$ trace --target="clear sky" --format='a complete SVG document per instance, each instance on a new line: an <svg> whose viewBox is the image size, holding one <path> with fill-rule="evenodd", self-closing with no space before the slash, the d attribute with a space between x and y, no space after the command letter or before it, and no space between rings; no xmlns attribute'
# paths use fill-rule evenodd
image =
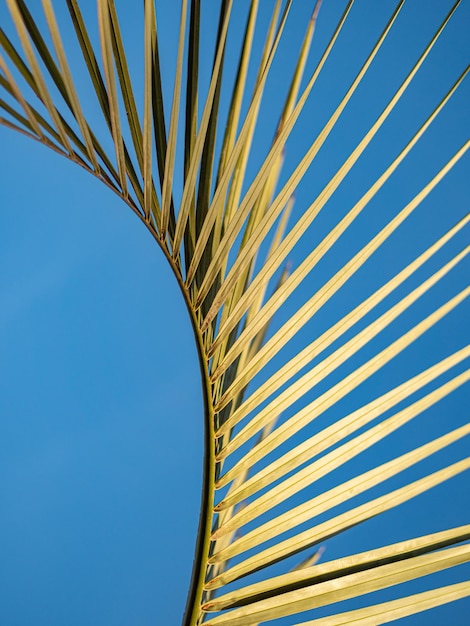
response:
<svg viewBox="0 0 470 626"><path fill-rule="evenodd" d="M0 626L147 626L180 624L188 587L200 502L203 416L197 357L188 318L180 294L160 251L140 222L110 191L79 168L37 144L0 126ZM449 0L414 0L404 10L386 48L300 188L296 200L297 212L303 211L381 111L452 4ZM417 81L318 222L320 233L346 212L426 118L469 61L470 1L463 0L440 45L425 65ZM359 244L403 206L468 137L469 83L468 79L424 140L339 247L306 286L312 289ZM362 298L467 213L470 183L467 155L424 203L417 216L344 292L339 307ZM288 147L286 167L288 173L346 89L396 3L367 0L355 8L337 50L319 83ZM460 476L363 529L357 528L326 545L325 559L364 549L371 534L399 541L408 528L416 535L468 522L468 477ZM255 135L262 148L253 155L254 167L270 140L286 86L287 67L297 50L312 3L295 4L264 103L264 124ZM455 312L374 385L378 387L432 363L462 346L468 322L468 305ZM410 438L428 430L439 434L440 423L465 424L469 397L463 388L435 407L409 433ZM171 98L178 2L157 2L161 31L164 87ZM470 602L466 600L402 621L407 624L467 625ZM308 67L311 71L345 2L324 1ZM460 265L422 304L427 315L435 300L440 304L463 288L469 263ZM140 16L124 0L115 4L130 33L139 34ZM249 3L236 2L231 41L236 45ZM208 32L216 26L216 0L203 2ZM468 568L434 577L438 585L468 578ZM213 60L208 36L202 46L203 83ZM468 229L441 258L441 265L468 241ZM442 455L442 462L465 456L465 443ZM0 0L0 25L11 31L5 0ZM131 61L138 71L140 46L129 46ZM232 70L238 56L229 46L226 66ZM404 439L396 438L374 453L379 456L388 445L403 447ZM260 31L265 28L268 2L262 2ZM55 0L58 14L66 19L65 1ZM294 265L310 243L306 240L294 254ZM93 20L93 1L81 3ZM327 326L329 309L316 322ZM40 3L29 0L27 4L36 10Z"/></svg>

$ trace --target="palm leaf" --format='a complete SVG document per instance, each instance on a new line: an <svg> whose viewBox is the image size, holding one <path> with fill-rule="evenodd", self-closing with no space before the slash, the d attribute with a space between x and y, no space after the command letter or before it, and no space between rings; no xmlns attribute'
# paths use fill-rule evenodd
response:
<svg viewBox="0 0 470 626"><path fill-rule="evenodd" d="M305 199L303 181L322 168L322 155L357 99L402 26L415 18L403 0L398 0L383 24L376 24L375 41L324 117L309 126L311 102L319 101L329 65L341 51L343 33L359 22L363 8L346 1L329 34L317 35L336 11L313 2L303 34L292 32L298 43L278 108L274 136L254 166L258 134L273 107L265 103L297 6L293 2L250 3L239 39L231 27L241 8L230 0L221 2L212 60L205 57L203 14L198 0L180 2L175 78L168 90L162 79L157 31L158 2L146 0L142 14L142 72L135 76L125 50L126 29L114 0L97 0L97 41L83 18L78 0L66 0L70 20L103 119L90 118L68 58L67 47L51 0L42 0L43 17L24 0L6 0L16 34L0 27L0 123L35 139L82 166L118 194L150 231L171 266L189 312L199 353L205 402L204 486L195 559L184 624L243 626L288 617L306 624L384 623L470 595L470 584L462 582L409 596L405 583L470 562L469 527L435 528L431 534L405 539L320 564L302 563L291 570L290 558L398 507L469 469L470 461L445 450L469 435L470 426L445 420L444 400L469 380L464 364L470 353L462 338L458 348L422 361L418 369L377 391L369 381L385 376L399 355L416 353L425 335L444 327L444 320L464 305L470 290L460 279L469 248L459 244L470 218L457 212L455 223L436 224L432 241L421 240L416 222L426 223L423 205L460 161L468 157L468 129L463 129L451 155L435 153L433 169L393 211L380 211L380 226L369 228L363 221L435 127L460 97L470 68L462 63L448 79L446 89L424 111L407 141L388 151L388 165L340 212L335 198L402 107L463 10L460 1L448 5L418 53L384 105L327 180ZM393 255L393 269L354 300L347 292L406 228L414 232L414 253ZM414 441L398 452L369 454L433 410L442 412L442 430ZM306 119L311 139L297 158L291 159L293 138ZM377 603L366 594L396 586L395 600ZM237 44L240 52L235 77L227 75L226 58ZM200 66L213 63L206 91L200 86ZM361 607L344 612L340 602L358 597ZM166 95L171 103L168 128L163 114ZM342 244L351 232L358 242L342 251ZM337 255L339 260L328 272L325 263ZM344 298L336 318L330 310ZM314 325L330 314L326 328ZM328 618L316 609L330 606ZM292 204L300 189L300 209Z"/></svg>

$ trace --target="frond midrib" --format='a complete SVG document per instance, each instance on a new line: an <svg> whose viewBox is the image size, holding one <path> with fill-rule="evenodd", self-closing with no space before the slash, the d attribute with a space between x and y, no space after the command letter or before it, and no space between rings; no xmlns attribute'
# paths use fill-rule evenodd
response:
<svg viewBox="0 0 470 626"><path fill-rule="evenodd" d="M210 376L207 366L207 360L201 331L188 289L184 283L178 266L161 239L151 226L147 224L148 229L158 244L169 264L181 292L191 323L198 357L203 398L204 424L204 445L201 502L192 571L182 626L195 626L199 616L211 540L211 530L215 483L215 449L214 412L212 401Z"/></svg>

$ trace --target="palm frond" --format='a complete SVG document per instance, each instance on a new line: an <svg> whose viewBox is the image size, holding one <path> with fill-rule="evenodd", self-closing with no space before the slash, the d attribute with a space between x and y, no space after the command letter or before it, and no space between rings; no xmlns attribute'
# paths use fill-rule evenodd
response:
<svg viewBox="0 0 470 626"><path fill-rule="evenodd" d="M440 10L431 34L384 99L381 110L353 142L346 142L334 170L322 183L323 152L345 128L345 119L362 92L377 88L377 68L400 37L400 28L417 17L403 0L398 1L383 23L374 23L374 42L323 114L312 114L311 104L321 101L327 74L335 84L334 57L344 55L344 32L357 27L367 9L350 0L335 8L313 1L306 17L293 1L252 2L244 9L230 0L221 1L217 33L207 33L199 0L181 0L178 13L175 76L171 86L163 81L157 29L159 2L145 0L142 13L142 68L134 69L126 52L126 28L115 0L97 0L97 41L81 12L79 0L66 0L70 21L102 119L89 115L52 0L42 0L42 8L24 0L5 0L17 33L0 28L0 123L33 138L79 164L113 190L138 216L161 248L177 280L190 315L200 359L205 401L204 489L194 567L184 624L243 626L289 617L306 624L384 623L470 595L467 581L411 595L405 583L470 562L470 526L434 527L429 534L416 529L396 543L371 541L368 550L325 562L292 567L290 560L412 500L469 469L470 461L453 452L470 431L458 417L447 419L444 402L470 379L464 365L470 354L463 336L457 345L420 359L418 366L391 377L392 365L418 353L426 335L441 332L470 295L461 275L470 247L461 244L470 216L457 208L448 220L434 221L432 237L420 237L429 199L457 165L469 156L468 127L449 151L437 151L425 176L395 201L393 211L379 203L448 111L460 102L470 66L461 62L438 97L421 111L406 140L387 146L386 165L377 166L359 193L340 194L378 141L408 102L463 9L461 0ZM441 428L389 450L386 444L434 411L442 412ZM407 228L414 240L412 254L394 250L389 269L368 284L366 275ZM282 77L283 88L271 87L290 32L297 49ZM394 600L378 603L366 594L397 586ZM257 144L274 108L277 116L271 141ZM299 127L310 139L292 158ZM303 32L289 31L297 10L304 16ZM239 50L234 77L227 72L232 48ZM212 68L205 89L199 76L202 65ZM206 39L212 36L214 56L206 59ZM244 26L237 34L231 26L241 14ZM359 598L351 611L336 603ZM365 284L351 297L351 285ZM328 618L317 609L330 606Z"/></svg>

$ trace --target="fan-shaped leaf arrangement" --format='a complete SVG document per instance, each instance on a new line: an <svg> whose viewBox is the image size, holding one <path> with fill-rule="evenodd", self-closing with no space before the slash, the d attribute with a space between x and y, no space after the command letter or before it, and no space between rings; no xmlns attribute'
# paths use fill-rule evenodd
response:
<svg viewBox="0 0 470 626"><path fill-rule="evenodd" d="M279 619L282 624L380 624L469 595L470 584L433 578L415 587L404 583L470 561L470 527L459 520L448 530L439 522L440 496L432 498L425 533L406 524L394 537L380 532L381 520L397 511L406 517L410 500L464 472L470 465L457 444L470 429L446 402L470 377L463 366L470 353L462 337L439 344L469 293L461 267L469 249L462 244L469 220L462 207L427 205L435 189L469 149L468 128L461 128L452 152L436 150L428 167L412 165L429 157L428 138L452 105L462 111L468 68L460 59L444 81L446 90L423 101L418 82L439 68L439 54L469 3L433 3L422 24L415 3L329 3L257 2L181 2L180 22L174 30L176 62L159 45L158 2L144 0L140 40L128 40L114 0L99 0L95 3L6 0L11 18L0 30L1 123L43 143L81 166L112 188L145 224L165 254L184 295L196 337L205 392L206 437L204 487L194 569L184 624L243 626ZM324 546L348 530L341 558L317 562ZM368 523L368 544L355 548L350 528ZM403 58L398 51L410 32L419 44L413 58ZM174 90L168 94L161 74L168 64L174 68ZM134 73L128 52L138 49L141 66ZM344 45L356 31L357 53ZM219 24L204 22L217 7ZM368 595L392 586L392 595Z"/></svg>

